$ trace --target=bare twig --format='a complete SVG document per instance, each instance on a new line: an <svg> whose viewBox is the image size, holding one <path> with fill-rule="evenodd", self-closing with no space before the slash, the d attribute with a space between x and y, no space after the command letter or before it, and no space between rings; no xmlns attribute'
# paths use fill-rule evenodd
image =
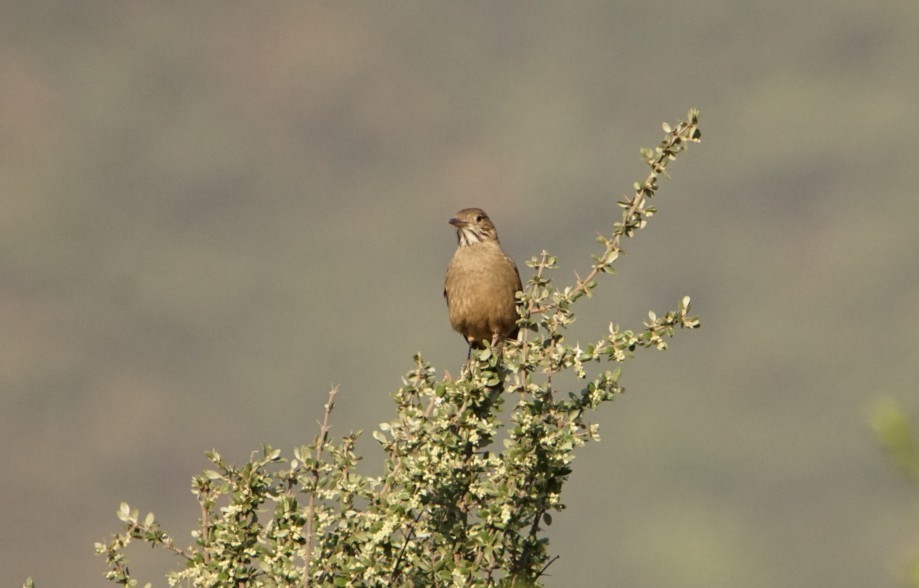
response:
<svg viewBox="0 0 919 588"><path fill-rule="evenodd" d="M310 567L315 536L313 525L315 517L316 493L320 476L319 465L324 448L328 440L330 415L334 407L334 399L340 388L336 386L330 390L325 408L324 415L316 440L314 457L315 461L312 470L312 475L316 486L309 493L306 515L306 547L303 583L305 588L310 585Z"/></svg>

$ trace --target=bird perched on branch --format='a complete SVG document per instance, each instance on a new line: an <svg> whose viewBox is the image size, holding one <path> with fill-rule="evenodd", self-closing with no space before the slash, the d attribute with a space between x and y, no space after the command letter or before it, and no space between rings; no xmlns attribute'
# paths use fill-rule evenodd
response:
<svg viewBox="0 0 919 588"><path fill-rule="evenodd" d="M453 329L462 334L471 348L489 340L494 346L505 338L515 338L517 333L516 293L522 289L519 273L513 260L502 250L494 224L483 210L476 208L465 208L448 221L457 230L458 246L447 269L444 287L444 294L449 312L449 319Z"/></svg>

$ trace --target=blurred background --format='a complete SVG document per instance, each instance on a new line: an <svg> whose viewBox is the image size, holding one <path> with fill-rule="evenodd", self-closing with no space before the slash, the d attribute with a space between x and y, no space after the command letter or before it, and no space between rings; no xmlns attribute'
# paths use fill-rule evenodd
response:
<svg viewBox="0 0 919 588"><path fill-rule="evenodd" d="M31 574L41 586L100 586L105 565L92 546L120 527L115 513L121 500L156 516L185 545L198 511L188 487L213 447L237 464L265 442L286 450L311 440L330 386L341 385L333 432L362 429L366 472L378 474L381 452L368 433L394 413L390 398L418 350L439 369L457 372L467 349L447 323L441 279L456 242L447 218L467 205L486 208L518 265L544 248L561 257L560 286L589 265L596 231L608 231L620 213L614 202L647 173L637 150L660 142L660 124L701 108L703 139L675 163L655 202L660 210L592 300L584 302L570 338L593 341L614 321L637 329L649 310L666 311L688 294L704 328L679 334L667 352L645 352L623 367L627 393L598 413L603 441L582 449L549 536L560 559L550 567L546 586L707 587L884 587L919 544L919 505L876 445L865 414L875 398L890 393L919 415L919 271L914 137L919 120L919 4L911 0L869 3L860 0L529 3L84 2L13 0L0 7L0 501L0 586L16 586ZM142 546L130 552L133 572L158 586L178 561Z"/></svg>

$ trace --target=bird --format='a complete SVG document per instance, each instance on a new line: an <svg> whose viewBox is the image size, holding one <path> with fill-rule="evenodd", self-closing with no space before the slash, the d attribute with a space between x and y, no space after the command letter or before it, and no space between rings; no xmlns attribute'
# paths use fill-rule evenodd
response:
<svg viewBox="0 0 919 588"><path fill-rule="evenodd" d="M468 344L470 354L473 347L483 347L486 340L494 346L508 338L516 338L518 331L517 323L516 294L523 289L517 266L501 247L495 227L488 215L481 208L464 208L448 221L456 230L458 246L447 268L444 285L444 295L448 309L449 320L453 329L462 335Z"/></svg>

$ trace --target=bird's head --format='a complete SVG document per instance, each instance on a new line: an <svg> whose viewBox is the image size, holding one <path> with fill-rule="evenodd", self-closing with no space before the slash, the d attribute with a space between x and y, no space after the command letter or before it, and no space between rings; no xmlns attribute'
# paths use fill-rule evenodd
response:
<svg viewBox="0 0 919 588"><path fill-rule="evenodd" d="M460 246L469 246L485 242L492 241L497 242L498 238L495 227L489 217L482 209L476 208L466 208L456 213L455 217L451 218L448 222L457 229L458 242Z"/></svg>

